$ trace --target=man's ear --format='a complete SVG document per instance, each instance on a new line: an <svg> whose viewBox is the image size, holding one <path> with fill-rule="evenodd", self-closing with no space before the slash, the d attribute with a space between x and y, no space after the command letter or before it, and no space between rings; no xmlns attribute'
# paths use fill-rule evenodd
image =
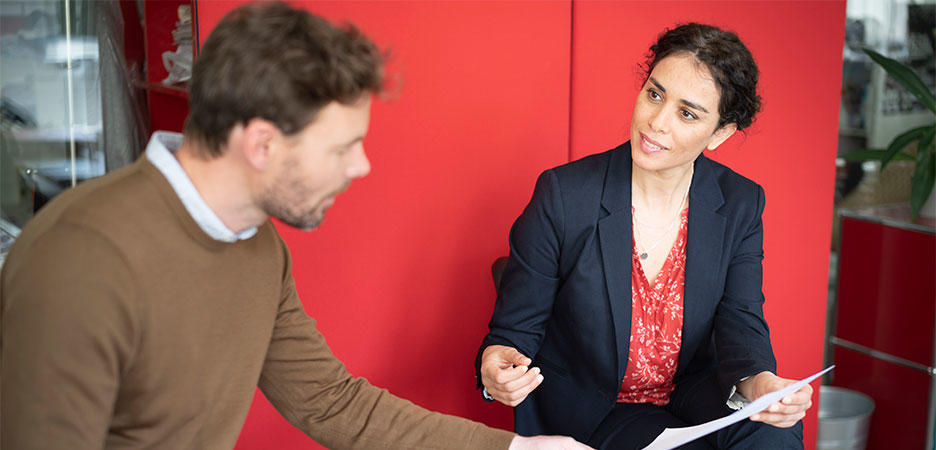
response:
<svg viewBox="0 0 936 450"><path fill-rule="evenodd" d="M248 121L244 127L241 136L242 140L241 147L245 158L251 166L258 170L264 170L268 167L270 160L277 148L275 144L276 139L280 134L279 129L272 123L266 120L258 118L255 118Z"/></svg>
<svg viewBox="0 0 936 450"><path fill-rule="evenodd" d="M711 140L706 148L709 150L714 150L734 134L737 129L737 124L731 123L723 126L715 131Z"/></svg>

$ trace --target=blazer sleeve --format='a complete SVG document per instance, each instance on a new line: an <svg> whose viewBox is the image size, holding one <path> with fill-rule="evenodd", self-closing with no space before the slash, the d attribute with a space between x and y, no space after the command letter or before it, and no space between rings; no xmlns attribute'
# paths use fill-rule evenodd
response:
<svg viewBox="0 0 936 450"><path fill-rule="evenodd" d="M755 184L756 200L753 214L740 226L739 239L728 266L723 297L716 310L714 321L714 335L718 364L718 381L724 397L728 398L735 384L743 378L765 371L776 372L776 361L770 344L769 331L763 312L764 295L762 291L763 275L763 230L762 215L765 203L764 190Z"/></svg>
<svg viewBox="0 0 936 450"><path fill-rule="evenodd" d="M499 292L489 326L489 333L485 336L476 358L476 371L480 370L481 354L488 345L503 345L513 347L523 354L532 358L538 352L560 282L559 272L560 252L563 235L563 205L557 177L553 169L542 173L537 180L532 199L512 227L509 236L510 256L503 275ZM480 388L480 376L477 384Z"/></svg>

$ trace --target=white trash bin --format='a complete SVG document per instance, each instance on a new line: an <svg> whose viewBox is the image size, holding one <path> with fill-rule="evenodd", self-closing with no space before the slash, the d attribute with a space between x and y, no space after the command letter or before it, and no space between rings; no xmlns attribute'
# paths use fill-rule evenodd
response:
<svg viewBox="0 0 936 450"><path fill-rule="evenodd" d="M837 387L822 385L820 389L820 404L818 414L818 435L817 448L823 450L865 450L867 438L871 415L875 407L874 401L866 395L856 391Z"/></svg>

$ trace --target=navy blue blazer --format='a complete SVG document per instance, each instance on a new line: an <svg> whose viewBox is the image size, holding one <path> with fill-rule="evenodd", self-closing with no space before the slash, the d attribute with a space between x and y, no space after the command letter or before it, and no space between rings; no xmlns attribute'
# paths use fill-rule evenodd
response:
<svg viewBox="0 0 936 450"><path fill-rule="evenodd" d="M515 409L515 429L520 435L561 434L585 442L616 402L628 360L632 305L631 301L632 239L631 181L632 161L629 142L619 147L545 171L537 181L531 201L510 230L510 254L489 328L478 354L476 369L485 346L496 344L509 346L532 358L544 375L544 382ZM674 382L678 383L704 371L715 370L721 393L727 401L732 386L742 378L767 370L776 373L776 364L763 314L762 271L762 218L765 194L760 186L703 155L697 158L690 188L686 258L683 337Z"/></svg>

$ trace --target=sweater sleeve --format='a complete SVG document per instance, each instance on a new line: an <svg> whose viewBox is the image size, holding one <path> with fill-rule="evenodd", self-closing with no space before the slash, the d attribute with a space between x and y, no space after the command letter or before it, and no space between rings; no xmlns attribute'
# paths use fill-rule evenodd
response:
<svg viewBox="0 0 936 450"><path fill-rule="evenodd" d="M329 448L342 449L346 448L455 449L506 449L513 438L513 433L488 427L465 419L432 412L371 385L365 379L353 377L332 353L310 317L305 312L299 299L287 264L281 301L273 333L259 383L260 389L280 413L291 423L319 443Z"/></svg>
<svg viewBox="0 0 936 450"><path fill-rule="evenodd" d="M42 448L100 449L104 446L121 375L128 370L138 340L139 320L135 299L135 285L124 260L106 238L95 232L78 226L58 224L33 242L18 242L4 265L0 290L0 352L2 360L0 364L0 447L21 449Z"/></svg>

